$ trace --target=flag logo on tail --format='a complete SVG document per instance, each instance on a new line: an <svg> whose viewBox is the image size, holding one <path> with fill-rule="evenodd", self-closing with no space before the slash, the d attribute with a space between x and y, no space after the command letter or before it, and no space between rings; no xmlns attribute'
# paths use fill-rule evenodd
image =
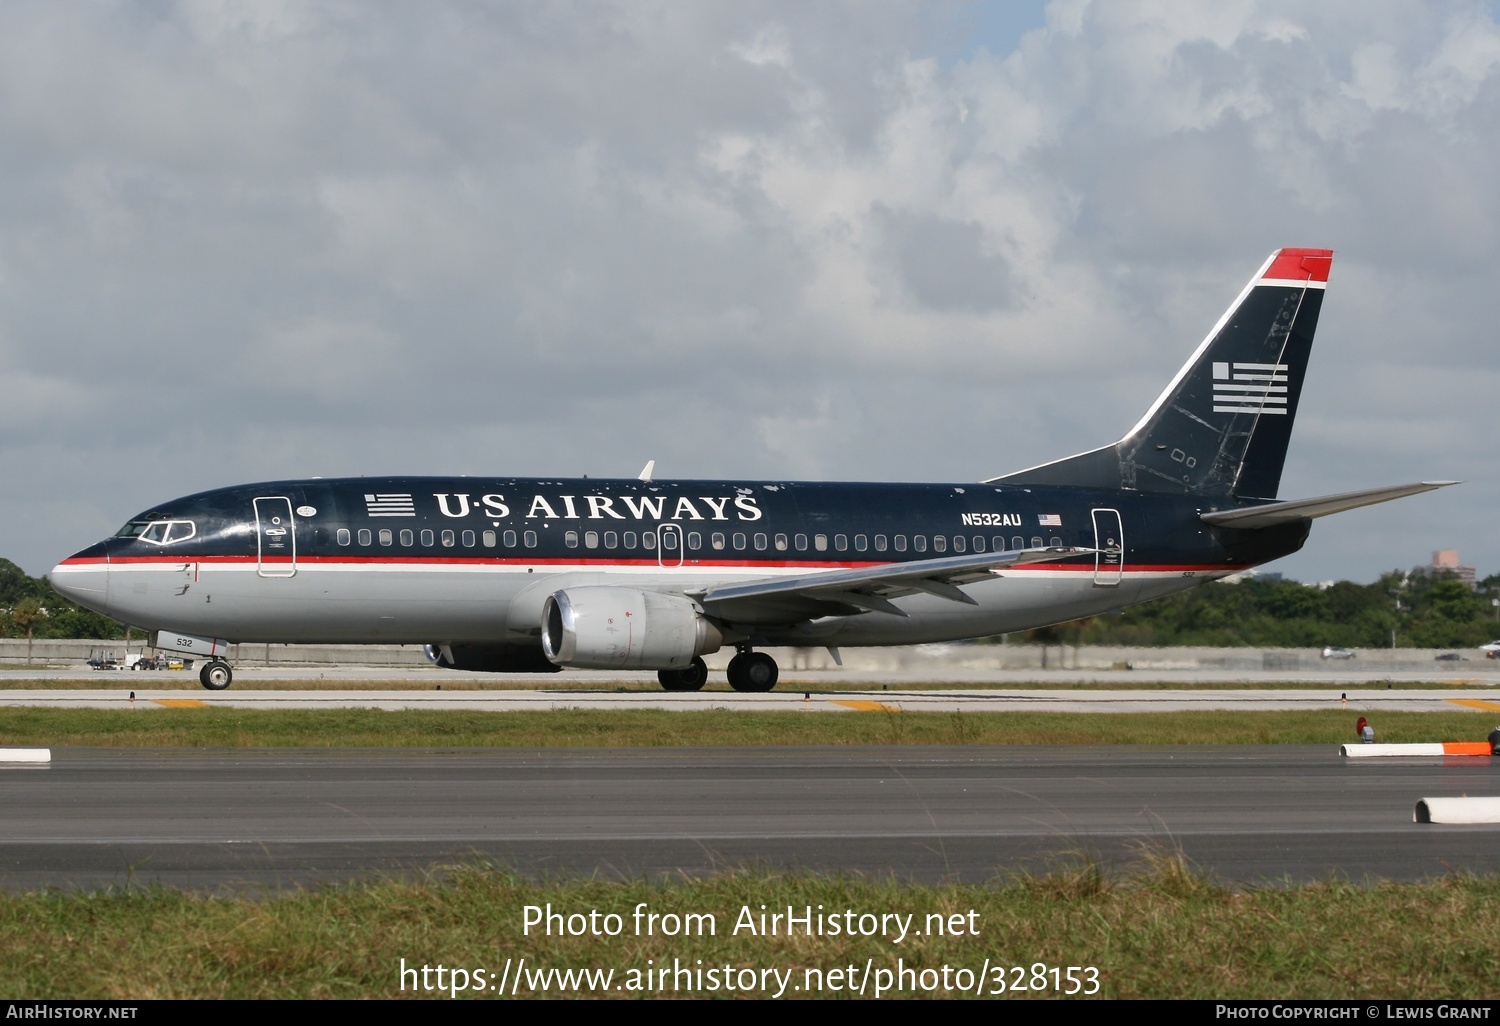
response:
<svg viewBox="0 0 1500 1026"><path fill-rule="evenodd" d="M1213 411L1218 412L1284 415L1288 413L1288 364L1214 362L1213 367Z"/></svg>

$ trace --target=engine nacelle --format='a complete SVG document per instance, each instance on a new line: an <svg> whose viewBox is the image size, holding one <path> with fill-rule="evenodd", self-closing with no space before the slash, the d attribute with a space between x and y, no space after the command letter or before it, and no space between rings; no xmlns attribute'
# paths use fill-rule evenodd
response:
<svg viewBox="0 0 1500 1026"><path fill-rule="evenodd" d="M717 651L723 643L722 633L704 617L695 604L686 597L612 586L581 586L556 592L545 601L542 614L542 648L549 660L561 666L596 669L683 669L696 657Z"/></svg>
<svg viewBox="0 0 1500 1026"><path fill-rule="evenodd" d="M424 650L429 660L440 666L467 671L501 673L557 673L561 668L546 659L540 647L533 644L467 643L425 645Z"/></svg>

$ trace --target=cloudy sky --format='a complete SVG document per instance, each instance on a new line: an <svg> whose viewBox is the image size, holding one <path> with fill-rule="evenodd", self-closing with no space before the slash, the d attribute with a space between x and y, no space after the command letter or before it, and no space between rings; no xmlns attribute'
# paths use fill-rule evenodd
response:
<svg viewBox="0 0 1500 1026"><path fill-rule="evenodd" d="M1305 551L1276 566L1295 578L1369 580L1453 546L1484 575L1500 571L1496 472L1500 441L1500 28L1491 3L1334 0L1322 2L780 3L686 3L70 2L9 0L0 16L0 553L36 575L159 500L209 487L273 478L394 473L633 476L652 458L661 477L973 481L1116 440L1134 422L1265 257L1280 245L1330 247L1338 251L1281 492L1290 498L1431 478L1463 478L1465 486L1319 522Z"/></svg>

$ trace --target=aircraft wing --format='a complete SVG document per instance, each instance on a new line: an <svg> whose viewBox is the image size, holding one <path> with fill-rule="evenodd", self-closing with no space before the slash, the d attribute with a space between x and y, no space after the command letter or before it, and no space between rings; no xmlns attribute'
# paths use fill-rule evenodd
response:
<svg viewBox="0 0 1500 1026"><path fill-rule="evenodd" d="M1437 489L1459 483L1455 481L1428 481L1321 497L1272 503L1265 505L1232 510L1204 513L1199 516L1201 520L1212 525L1240 529L1258 529L1303 519L1311 519Z"/></svg>
<svg viewBox="0 0 1500 1026"><path fill-rule="evenodd" d="M978 604L958 586L990 578L1006 567L1059 560L1095 552L1091 549L1072 547L1049 547L993 553L980 553L747 581L715 586L688 594L698 599L708 613L731 620L753 622L790 622L802 619L880 611L903 617L909 615L889 600L893 598L922 592L965 604Z"/></svg>

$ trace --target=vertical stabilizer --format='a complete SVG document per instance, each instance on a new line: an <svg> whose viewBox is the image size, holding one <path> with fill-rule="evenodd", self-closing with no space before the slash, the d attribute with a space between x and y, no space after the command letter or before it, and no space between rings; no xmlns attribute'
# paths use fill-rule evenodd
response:
<svg viewBox="0 0 1500 1026"><path fill-rule="evenodd" d="M1053 485L1262 498L1276 497L1307 363L1333 256L1332 250L1288 248L1273 254L1134 428L1114 445L991 480L998 483Z"/></svg>

